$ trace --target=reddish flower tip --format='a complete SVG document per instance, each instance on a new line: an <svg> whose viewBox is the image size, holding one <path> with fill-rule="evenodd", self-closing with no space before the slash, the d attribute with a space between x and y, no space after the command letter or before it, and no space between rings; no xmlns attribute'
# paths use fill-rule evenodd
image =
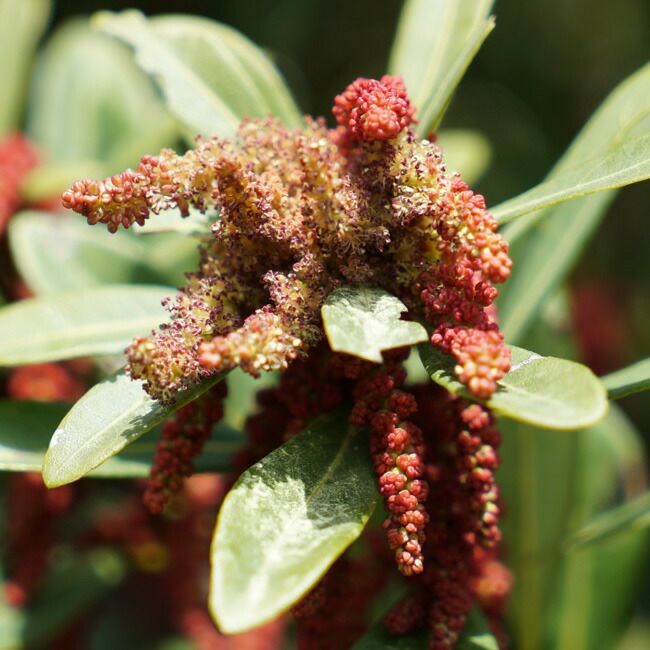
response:
<svg viewBox="0 0 650 650"><path fill-rule="evenodd" d="M343 93L336 97L333 113L338 123L346 128L354 139L366 141L391 139L415 120L413 116L416 109L410 103L402 78L384 75L380 80L363 78L359 78L346 87Z"/></svg>

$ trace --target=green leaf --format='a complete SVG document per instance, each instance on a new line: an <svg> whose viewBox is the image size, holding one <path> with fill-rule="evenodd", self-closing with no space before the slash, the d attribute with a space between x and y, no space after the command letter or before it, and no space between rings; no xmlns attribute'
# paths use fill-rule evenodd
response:
<svg viewBox="0 0 650 650"><path fill-rule="evenodd" d="M69 409L69 405L56 403L0 400L0 470L19 472L40 472L52 433ZM160 436L160 430L155 428L116 455L100 465L88 475L92 478L142 478L148 476L157 443ZM223 425L218 425L215 429L213 436L205 445L201 454L194 463L196 471L221 472L229 470L232 456L242 445L244 438L241 432Z"/></svg>
<svg viewBox="0 0 650 650"><path fill-rule="evenodd" d="M569 148L547 176L545 183L561 183L565 174L573 174L577 168L590 166L590 162L616 152L625 144L640 136L647 136L650 131L650 62L625 80L611 93L578 134ZM541 219L550 218L556 213L552 210L543 210L529 215L508 226L503 233L511 243L521 236L533 225ZM505 213L501 205L491 210L497 218L502 218ZM506 202L510 204L519 198ZM567 212L566 217L572 216Z"/></svg>
<svg viewBox="0 0 650 650"><path fill-rule="evenodd" d="M0 94L0 137L7 132L18 128L23 107L23 95L33 55L39 39L47 24L51 8L51 0L0 0L0 59L3 63L0 72L0 86L3 90Z"/></svg>
<svg viewBox="0 0 650 650"><path fill-rule="evenodd" d="M508 516L502 520L507 564L514 571L515 587L509 602L510 616L509 621L514 647L531 650L545 647L564 650L583 648L606 650L615 646L614 638L634 596L630 579L638 571L643 547L638 540L629 539L619 548L610 548L605 556L589 557L563 552L566 537L623 493L632 492L643 474L639 465L641 448L634 430L618 409L612 408L606 419L593 427L567 436L558 431L534 429L524 424L501 419L498 425L502 432L502 461L498 479L502 489L504 503L508 503ZM606 583L609 589L598 588Z"/></svg>
<svg viewBox="0 0 650 650"><path fill-rule="evenodd" d="M13 259L21 276L32 291L38 295L49 294L100 286L138 281L163 283L168 272L152 260L148 246L130 233L122 232L111 234L98 228L91 228L78 215L56 215L44 212L26 211L14 216L9 224L9 242Z"/></svg>
<svg viewBox="0 0 650 650"><path fill-rule="evenodd" d="M400 315L407 310L406 306L396 297L381 289L362 287L342 287L331 293L322 308L322 316L325 332L332 350L349 354L378 363L382 362L381 351L412 345L429 339L426 330L420 323L400 320Z"/></svg>
<svg viewBox="0 0 650 650"><path fill-rule="evenodd" d="M24 300L11 304L0 309L0 365L13 366L86 356L120 354L134 336L146 333L168 318L161 304L163 298L173 295L174 290L168 287L152 287L128 285L116 285L83 290Z"/></svg>
<svg viewBox="0 0 650 650"><path fill-rule="evenodd" d="M484 403L495 412L532 425L562 430L580 429L596 423L606 414L608 406L604 387L590 369L578 363L553 357L544 357L518 347L510 346L512 354L512 368L503 379L498 382L498 390ZM431 379L451 392L477 401L454 374L454 359L426 343L419 348L423 362Z"/></svg>
<svg viewBox="0 0 650 650"><path fill-rule="evenodd" d="M157 82L164 96L169 110L181 123L190 138L196 134L228 136L232 134L243 117L262 117L273 113L291 127L301 124L300 115L282 78L263 52L238 32L207 19L187 16L170 16L149 20L137 11L127 11L119 14L103 13L97 15L96 24L101 30L123 41L134 49L136 63Z"/></svg>
<svg viewBox="0 0 650 650"><path fill-rule="evenodd" d="M360 535L374 508L377 500L376 480L369 459L367 438L347 424L347 413L342 410L319 418L303 432L247 470L224 500L219 516L212 546L212 571L210 597L210 608L221 630L228 634L245 631L271 620L295 603L314 586L340 554Z"/></svg>
<svg viewBox="0 0 650 650"><path fill-rule="evenodd" d="M500 324L506 340L514 344L519 342L538 316L543 306L559 287L579 258L590 238L595 232L616 195L615 191L603 192L552 208L546 217L535 224L524 238L517 239L510 248L510 255L513 261L515 271L500 291L498 302Z"/></svg>
<svg viewBox="0 0 650 650"><path fill-rule="evenodd" d="M550 207L557 204L597 192L618 188L650 178L650 133L610 145L606 153L589 159L569 169L563 169L561 173L553 174L551 179L500 205L492 211L493 215L501 225L526 214Z"/></svg>
<svg viewBox="0 0 650 650"><path fill-rule="evenodd" d="M499 646L495 638L491 632L487 621L484 616L478 608L474 607L468 617L465 627L457 644L457 650L499 650Z"/></svg>
<svg viewBox="0 0 650 650"><path fill-rule="evenodd" d="M154 85L135 65L128 49L105 35L93 31L86 20L77 19L65 23L56 30L39 56L35 69L27 119L27 133L56 163L88 161L88 169L80 172L79 177L92 177L97 165L101 164L111 174L125 167L135 165L144 152L153 152L173 144L178 134L174 121L164 108ZM51 196L55 196L66 188L61 184ZM60 177L51 179L62 182L67 179Z"/></svg>
<svg viewBox="0 0 650 650"><path fill-rule="evenodd" d="M607 542L612 538L633 529L642 530L650 527L650 491L645 494L599 515L590 521L586 525L575 532L567 541L567 548L571 550Z"/></svg>
<svg viewBox="0 0 650 650"><path fill-rule="evenodd" d="M624 368L609 374L602 378L603 383L608 392L610 399L619 399L623 397L650 389L650 357L649 357Z"/></svg>
<svg viewBox="0 0 650 650"><path fill-rule="evenodd" d="M444 0L407 0L402 11L388 66L390 74L402 76L411 99L418 110L416 116L419 120L416 130L419 136L424 137L437 130L454 91L482 44L494 27L494 19L490 16L493 0L458 0L451 2Z"/></svg>
<svg viewBox="0 0 650 650"><path fill-rule="evenodd" d="M447 170L461 173L463 180L472 186L487 170L492 158L492 147L489 141L481 132L467 129L446 129L439 132L436 142L442 149Z"/></svg>
<svg viewBox="0 0 650 650"><path fill-rule="evenodd" d="M62 420L53 435L43 463L43 480L48 487L55 487L75 481L85 475L116 454L156 425L170 416L173 412L196 398L225 376L220 375L178 395L174 405L163 405L149 396L142 387L142 382L132 380L121 372L92 387L72 408Z"/></svg>

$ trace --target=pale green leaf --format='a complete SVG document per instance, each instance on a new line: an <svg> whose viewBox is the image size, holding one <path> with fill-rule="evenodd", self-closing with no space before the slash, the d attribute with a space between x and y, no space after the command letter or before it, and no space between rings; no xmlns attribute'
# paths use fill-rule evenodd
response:
<svg viewBox="0 0 650 650"><path fill-rule="evenodd" d="M494 19L490 15L494 0L406 0L397 30L388 67L390 74L399 75L403 78L410 97L417 110L416 116L420 121L415 130L422 137L437 129L456 87L482 44L494 27Z"/></svg>
<svg viewBox="0 0 650 650"><path fill-rule="evenodd" d="M121 372L93 387L76 403L59 424L52 437L43 464L43 480L48 487L54 487L75 481L85 475L116 454L156 425L171 415L174 411L193 400L223 378L222 374L178 395L174 405L164 405L150 397L143 389L141 381L134 381Z"/></svg>
<svg viewBox="0 0 650 650"><path fill-rule="evenodd" d="M611 145L604 154L592 157L571 168L563 168L561 173L553 174L551 179L500 205L491 212L500 224L504 224L526 214L544 209L557 204L597 192L618 188L650 178L650 133Z"/></svg>
<svg viewBox="0 0 650 650"><path fill-rule="evenodd" d="M153 84L136 66L128 49L105 35L94 32L86 20L77 19L66 23L57 29L39 56L34 75L27 118L27 133L56 163L89 161L88 169L79 177L91 177L99 163L107 167L108 173L116 173L125 167L135 165L144 153L155 153L163 147L173 144L178 134L174 121L164 108ZM62 185L50 196L56 196L67 187Z"/></svg>
<svg viewBox="0 0 650 650"><path fill-rule="evenodd" d="M632 530L642 530L650 527L650 491L611 510L604 512L588 522L585 526L576 531L567 541L567 547L571 550L604 543L617 536Z"/></svg>
<svg viewBox="0 0 650 650"><path fill-rule="evenodd" d="M57 293L106 285L133 282L154 282L162 285L170 272L151 253L146 243L127 232L109 233L102 229L89 227L80 216L69 214L57 215L45 212L27 211L15 215L9 223L9 242L13 259L21 276L31 290L38 295ZM169 259L172 251L168 251L164 258Z"/></svg>
<svg viewBox="0 0 650 650"><path fill-rule="evenodd" d="M571 145L546 178L546 183L561 183L564 173L572 174L574 170L582 166L588 165L589 161L604 157L617 151L622 145L650 132L650 64L646 64L617 87L606 99L575 138ZM542 218L550 218L555 214L554 210L543 210L531 214L509 225L503 232L509 242L513 242L521 236L533 225ZM498 206L491 211L498 217L503 211L502 206ZM570 217L569 212L564 215Z"/></svg>
<svg viewBox="0 0 650 650"><path fill-rule="evenodd" d="M210 608L222 631L229 634L244 631L273 619L301 598L322 576L341 553L360 535L374 508L377 498L376 482L368 454L368 441L362 434L348 425L346 412L340 411L321 417L300 434L270 454L243 474L226 498L220 512L212 546L212 571L210 597Z"/></svg>
<svg viewBox="0 0 650 650"><path fill-rule="evenodd" d="M610 399L618 399L641 391L650 390L650 358L646 358L629 366L609 374L602 378L603 383L607 389Z"/></svg>
<svg viewBox="0 0 650 650"><path fill-rule="evenodd" d="M177 209L174 208L162 211L146 221L143 225L134 224L133 231L138 235L148 235L162 233L176 233L184 235L204 235L210 233L212 224L217 218L213 215L202 214L197 210L190 207L190 214L186 217L182 217Z"/></svg>
<svg viewBox="0 0 650 650"><path fill-rule="evenodd" d="M69 405L58 403L0 400L0 470L18 472L40 472L52 433L69 409ZM158 440L161 434L159 429L155 428L92 471L87 477L94 478L142 478L148 476ZM229 470L233 453L239 449L245 440L240 431L218 424L211 439L206 442L200 456L193 462L197 472L223 472Z"/></svg>
<svg viewBox="0 0 650 650"><path fill-rule="evenodd" d="M459 172L465 182L471 185L481 178L487 169L492 158L492 148L488 139L478 131L466 129L446 129L439 132L436 142L442 149L446 168L450 172Z"/></svg>
<svg viewBox="0 0 650 650"><path fill-rule="evenodd" d="M13 366L86 356L116 354L121 353L134 336L147 333L168 318L161 304L162 299L174 294L174 290L168 287L153 287L129 285L113 285L24 300L11 304L0 309L0 365Z"/></svg>
<svg viewBox="0 0 650 650"><path fill-rule="evenodd" d="M498 390L484 403L497 413L537 426L563 430L580 429L596 423L606 414L608 406L605 389L590 369L576 362L550 357L544 357L518 347L510 346L512 354L512 368L503 379L498 382ZM431 345L426 344L419 347L424 365L433 380L453 393L474 399L465 386L459 382L454 373L454 360Z"/></svg>
<svg viewBox="0 0 650 650"><path fill-rule="evenodd" d="M344 352L379 364L382 360L382 351L415 344L427 340L428 336L424 327L419 323L401 320L400 315L408 309L399 299L382 289L362 287L343 287L332 292L322 308L323 324L331 349L338 352Z"/></svg>
<svg viewBox="0 0 650 650"><path fill-rule="evenodd" d="M2 64L0 71L0 130L0 136L19 127L23 104L23 96L33 55L40 37L46 26L51 8L51 0L0 0L0 60Z"/></svg>
<svg viewBox="0 0 650 650"><path fill-rule="evenodd" d="M169 16L148 20L139 12L128 11L118 14L102 13L97 16L96 23L101 30L133 47L137 64L155 80L164 95L168 109L179 120L188 136L231 135L243 117L261 117L272 113L291 126L300 124L300 115L282 78L263 52L242 35L231 29L207 19L188 16Z"/></svg>

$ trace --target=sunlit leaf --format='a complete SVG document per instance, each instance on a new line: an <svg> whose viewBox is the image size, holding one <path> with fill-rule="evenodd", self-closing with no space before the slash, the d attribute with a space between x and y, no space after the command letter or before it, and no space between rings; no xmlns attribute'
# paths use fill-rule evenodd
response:
<svg viewBox="0 0 650 650"><path fill-rule="evenodd" d="M142 382L132 380L123 373L119 373L92 387L72 408L62 420L53 434L43 464L43 479L48 487L54 487L75 481L85 475L116 454L174 412L200 395L221 379L223 375L218 376L178 395L174 405L163 405L149 396L142 387Z"/></svg>
<svg viewBox="0 0 650 650"><path fill-rule="evenodd" d="M389 62L389 73L402 76L411 99L418 110L416 116L420 120L415 130L422 137L437 129L456 87L482 44L494 27L494 20L490 15L494 0L407 0L404 5Z"/></svg>
<svg viewBox="0 0 650 650"><path fill-rule="evenodd" d="M27 123L27 133L55 163L77 162L80 177L92 177L98 164L104 164L108 173L116 173L125 167L135 165L143 153L154 153L163 147L173 144L176 137L176 128L173 120L164 109L153 84L134 64L128 48L101 34L94 32L86 20L75 20L66 23L56 30L39 56L35 70L30 99ZM67 187L60 184L51 196L55 197ZM89 165L86 169L80 165L85 161ZM67 181L63 176L53 180Z"/></svg>
<svg viewBox="0 0 650 650"><path fill-rule="evenodd" d="M485 403L497 413L537 426L563 430L578 429L589 426L599 421L607 411L607 402L605 389L589 368L575 362L551 357L544 357L515 346L510 346L512 353L512 369L498 384L498 389ZM459 382L454 373L454 359L428 344L420 346L420 353L426 369L433 380L451 392L473 399L465 386Z"/></svg>
<svg viewBox="0 0 650 650"><path fill-rule="evenodd" d="M242 476L223 502L213 540L210 607L223 633L236 633L255 627L274 618L300 599L320 578L341 553L360 535L375 506L377 494L375 477L369 460L367 438L347 424L347 413L340 411L320 418L303 432L250 468Z"/></svg>
<svg viewBox="0 0 650 650"><path fill-rule="evenodd" d="M614 155L622 146L650 133L650 63L646 65L622 82L606 99L575 138L570 147L547 176L545 183L562 183L562 177L566 174L572 174L580 167L588 168L590 163L608 155ZM511 243L520 237L539 220L553 217L555 211L551 209L536 212L517 220L504 229L504 234ZM491 210L498 218L502 218L505 213L501 205ZM507 202L518 201L519 197ZM566 211L565 216L570 217L570 213Z"/></svg>
<svg viewBox="0 0 650 650"><path fill-rule="evenodd" d="M646 358L629 366L609 374L602 378L603 383L605 386L611 399L618 399L639 392L650 390L650 358Z"/></svg>
<svg viewBox="0 0 650 650"><path fill-rule="evenodd" d="M563 168L562 172L554 173L550 179L520 195L496 207L491 211L499 223L504 224L523 215L553 206L557 204L597 192L618 188L650 178L650 133L613 144L601 155L592 157L571 168Z"/></svg>
<svg viewBox="0 0 650 650"><path fill-rule="evenodd" d="M123 41L133 48L137 64L155 80L164 95L168 109L181 123L189 137L199 134L209 136L214 134L224 136L232 134L242 117L261 117L272 113L293 127L300 123L300 115L282 78L263 52L242 35L230 28L207 19L188 16L169 16L148 20L140 12L128 11L118 14L102 13L97 15L96 24L101 30Z"/></svg>
<svg viewBox="0 0 650 650"><path fill-rule="evenodd" d="M549 215L535 224L524 238L517 239L510 249L515 271L500 290L498 302L500 324L506 340L514 344L519 343L529 327L533 324L545 302L561 284L582 253L588 241L598 227L617 192L610 191L596 194L557 206L549 211Z"/></svg>
<svg viewBox="0 0 650 650"><path fill-rule="evenodd" d="M19 472L40 472L52 433L69 409L69 405L58 403L0 400L0 470ZM160 436L160 430L155 428L100 465L87 476L94 478L145 478L149 473L157 442ZM227 426L218 425L211 439L207 441L200 456L194 462L196 471L222 472L228 470L233 453L240 448L244 440L242 433Z"/></svg>
<svg viewBox="0 0 650 650"><path fill-rule="evenodd" d="M33 55L40 37L46 26L51 8L51 0L0 0L0 59L3 63L0 69L0 88L0 136L18 127L23 106L23 96Z"/></svg>
<svg viewBox="0 0 650 650"><path fill-rule="evenodd" d="M323 324L331 349L340 352L344 352L361 358L380 363L382 359L381 351L415 344L427 340L428 336L425 328L419 323L401 320L400 315L408 309L398 298L381 289L362 287L344 287L331 292L322 309Z"/></svg>

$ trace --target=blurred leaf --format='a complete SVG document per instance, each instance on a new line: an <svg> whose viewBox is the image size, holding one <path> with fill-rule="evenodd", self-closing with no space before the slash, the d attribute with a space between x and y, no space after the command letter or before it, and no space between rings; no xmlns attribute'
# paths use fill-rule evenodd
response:
<svg viewBox="0 0 650 650"><path fill-rule="evenodd" d="M40 55L35 70L26 128L30 137L43 148L56 163L89 161L88 170L80 173L81 177L92 175L98 161L107 166L108 173L115 173L128 166L133 166L145 152L154 152L175 142L176 130L173 120L164 109L153 84L135 65L127 48L104 35L94 32L86 20L73 20L58 28ZM65 184L58 187L53 196L65 189Z"/></svg>
<svg viewBox="0 0 650 650"><path fill-rule="evenodd" d="M623 142L612 143L604 153L590 158L577 165L552 174L551 179L536 186L524 193L496 207L492 213L499 223L504 224L526 214L550 207L554 205L593 193L618 188L650 178L650 134L631 138Z"/></svg>
<svg viewBox="0 0 650 650"><path fill-rule="evenodd" d="M46 203L60 195L63 189L68 187L76 180L83 177L98 178L106 177L109 173L109 166L96 160L52 161L40 164L25 177L21 186L21 195L24 202L33 205L42 202Z"/></svg>
<svg viewBox="0 0 650 650"><path fill-rule="evenodd" d="M532 228L527 238L517 240L510 250L515 269L508 281L500 290L498 301L500 324L506 340L512 343L519 343L538 315L543 304L556 291L581 255L588 241L600 224L616 193L610 190L558 206L550 211L548 217L541 220Z"/></svg>
<svg viewBox="0 0 650 650"><path fill-rule="evenodd" d="M389 74L399 75L403 78L410 97L417 110L416 116L419 121L415 131L423 138L436 131L449 104L454 91L482 44L494 27L494 19L490 15L494 0L458 0L451 2L444 0L406 0L399 22L388 66Z"/></svg>
<svg viewBox="0 0 650 650"><path fill-rule="evenodd" d="M147 235L161 233L178 233L184 235L201 235L210 233L212 224L216 219L213 215L209 216L201 213L197 210L191 207L189 217L181 217L179 210L174 208L162 211L148 220L141 226L135 223L133 228L135 233L139 235Z"/></svg>
<svg viewBox="0 0 650 650"><path fill-rule="evenodd" d="M142 387L142 382L132 380L121 372L92 387L72 408L63 419L54 433L43 463L43 480L48 487L55 487L75 481L88 473L113 456L184 405L192 401L225 376L220 375L178 395L174 405L163 405L149 396Z"/></svg>
<svg viewBox="0 0 650 650"><path fill-rule="evenodd" d="M86 356L113 354L120 354L135 335L145 334L169 318L160 303L175 292L170 287L153 287L130 285L113 285L24 300L11 304L0 309L0 365L13 366Z"/></svg>
<svg viewBox="0 0 650 650"><path fill-rule="evenodd" d="M446 168L451 172L459 172L465 182L471 185L481 178L489 166L492 156L492 148L490 142L481 132L467 129L446 129L439 132L435 143L442 147Z"/></svg>
<svg viewBox="0 0 650 650"><path fill-rule="evenodd" d="M168 108L181 123L188 137L198 134L228 136L232 134L243 117L262 117L273 113L291 127L301 123L299 112L284 81L266 55L250 41L233 29L204 18L174 15L148 20L138 11L127 11L119 14L101 13L95 19L98 27L105 32L125 42L134 49L136 63L156 81L165 97Z"/></svg>
<svg viewBox="0 0 650 650"><path fill-rule="evenodd" d="M636 136L647 135L650 130L650 63L644 66L620 84L605 100L578 134L569 148L547 176L546 182L552 182L575 169L605 155ZM556 211L559 207L535 212L508 225L503 232L507 240L512 243L520 237L541 219L555 218ZM501 205L491 211L498 216ZM565 216L571 217L567 210Z"/></svg>
<svg viewBox="0 0 650 650"><path fill-rule="evenodd" d="M627 532L631 529L641 530L650 526L650 491L643 495L599 515L573 534L567 542L568 549L573 549L598 544L622 533Z"/></svg>
<svg viewBox="0 0 650 650"><path fill-rule="evenodd" d="M619 399L629 395L647 390L650 390L650 357L649 357L624 368L609 374L601 378L608 392L610 399Z"/></svg>
<svg viewBox="0 0 650 650"><path fill-rule="evenodd" d="M78 617L119 584L124 579L126 568L123 558L114 550L97 548L79 557L69 558L54 565L33 599L24 611L24 621L20 636L24 645L28 647L43 647Z"/></svg>
<svg viewBox="0 0 650 650"><path fill-rule="evenodd" d="M253 377L239 368L235 368L228 375L227 380L228 392L224 404L224 423L236 429L243 429L247 418L256 410L256 396L259 391L276 386L279 380L279 372L265 372L257 378Z"/></svg>
<svg viewBox="0 0 650 650"><path fill-rule="evenodd" d="M0 400L0 470L20 472L27 471L40 472L52 433L69 409L69 405L58 403ZM148 476L160 431L156 428L134 442L91 472L88 477L105 478L132 478ZM228 471L233 453L245 442L242 433L224 425L217 425L211 439L207 441L200 456L194 462L196 471L219 472Z"/></svg>
<svg viewBox="0 0 650 650"><path fill-rule="evenodd" d="M503 379L499 381L497 391L484 403L497 413L537 426L563 430L579 429L597 423L607 412L607 402L605 389L589 368L578 363L553 357L543 357L527 350L509 345L512 353L512 368ZM456 377L454 372L455 360L429 344L419 346L420 355L431 379L453 393L478 401Z"/></svg>
<svg viewBox="0 0 650 650"><path fill-rule="evenodd" d="M362 287L342 287L334 291L329 295L322 308L322 316L323 324L331 349L338 352L343 352L377 363L382 363L382 351L415 344L427 340L428 336L426 329L419 323L401 320L400 315L408 309L398 298L381 289Z"/></svg>
<svg viewBox="0 0 650 650"><path fill-rule="evenodd" d="M23 107L23 96L34 51L48 21L51 8L51 0L0 0L0 58L2 65L0 72L0 86L3 90L0 94L0 136L19 127L21 114Z"/></svg>
<svg viewBox="0 0 650 650"><path fill-rule="evenodd" d="M38 295L57 293L111 284L134 282L155 282L162 285L169 276L169 267L164 267L146 243L139 240L130 233L122 232L111 234L98 228L91 228L77 215L56 215L44 212L28 211L14 215L9 224L9 242L13 259L21 276L32 291ZM192 247L196 249L196 243L192 241ZM170 253L166 251L167 263Z"/></svg>
<svg viewBox="0 0 650 650"><path fill-rule="evenodd" d="M548 648L567 650L608 650L634 595L629 581L638 572L639 550L638 540L613 554L610 549L609 568L598 564L606 561L562 552L565 538L596 513L609 505L621 491L635 485L639 468L640 448L636 432L615 406L603 421L593 427L568 436L556 431L535 429L506 419L499 422L503 437L501 466L498 477L508 515L503 521L504 547L507 551L507 561L515 576L515 588L510 600L510 624L514 647L529 650ZM612 629L602 630L597 617L609 620ZM601 639L586 630L598 628ZM595 613L595 606L606 607L608 611ZM565 642L572 629L574 644ZM619 585L626 585L628 593L621 593ZM603 582L603 573L608 571L607 582ZM602 571L598 577L590 569ZM583 636L588 642L579 641Z"/></svg>
<svg viewBox="0 0 650 650"><path fill-rule="evenodd" d="M375 506L377 498L376 481L368 456L367 439L347 424L347 412L341 410L321 417L300 434L251 467L243 474L225 499L219 515L212 547L212 567L210 608L222 631L227 634L245 631L271 620L295 603L314 586L340 554L360 535Z"/></svg>
<svg viewBox="0 0 650 650"><path fill-rule="evenodd" d="M499 646L495 638L491 632L487 621L484 616L477 607L474 607L468 617L465 627L457 644L457 650L499 650Z"/></svg>

